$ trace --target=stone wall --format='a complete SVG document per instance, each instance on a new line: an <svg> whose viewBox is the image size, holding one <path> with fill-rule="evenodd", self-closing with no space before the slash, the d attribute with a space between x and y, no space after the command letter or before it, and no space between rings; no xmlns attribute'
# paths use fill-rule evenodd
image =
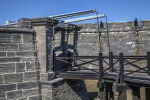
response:
<svg viewBox="0 0 150 100"><path fill-rule="evenodd" d="M39 72L38 63L36 55L36 51L34 43L34 31L31 29L15 27L0 27L0 100L34 100L40 98L40 92L39 83L38 81L40 77L39 76Z"/></svg>
<svg viewBox="0 0 150 100"><path fill-rule="evenodd" d="M43 82L41 87L43 88L40 90L44 92L44 98L42 99L47 100L89 100L88 97L87 92L84 90L86 90L85 85L82 80L63 80L62 78L59 78L55 79L51 81L47 82Z"/></svg>
<svg viewBox="0 0 150 100"><path fill-rule="evenodd" d="M37 17L39 18L34 18L26 19L28 18L23 18L19 20L19 26L15 27L7 27L1 26L0 29L0 100L6 100L10 99L21 100L79 100L88 100L86 88L83 80L65 80L55 77L55 73L53 71L53 51L55 51L57 56L67 56L68 52L71 52L73 55L86 56L98 55L99 51L99 35L97 31L97 23L82 23L77 25L83 28L78 32L76 25L69 25L62 29L57 32L54 29L59 21L46 17ZM140 21L138 26L134 28L134 21L128 22L116 22L108 23L110 40L110 51L116 55L122 52L126 55L146 55L146 52L150 50L150 41L149 37L150 33L150 21ZM107 39L106 25L104 22L104 28L100 28L101 34L101 39L102 51L106 56L109 53ZM91 64L89 64L85 67L93 68L98 67ZM59 66L60 68L64 68L66 66ZM61 64L57 62L58 66ZM96 65L99 62L95 62ZM52 41L55 40L55 42Z"/></svg>
<svg viewBox="0 0 150 100"><path fill-rule="evenodd" d="M149 52L150 48L149 44L148 42L150 41L149 36L150 32L149 25L150 21L141 21L139 22L139 26L135 27L133 21L129 21L131 22L114 22L108 23L109 36L110 40L110 48L112 53L113 51L115 55L119 54L121 52L125 54L126 55L145 55L148 50ZM96 55L98 54L99 46L99 36L97 30L97 24L95 23L82 23L76 25L82 26L82 30L79 31L78 38L78 53L84 55ZM108 45L106 29L106 25L104 22L104 28L102 28L100 29L101 33L101 41L102 49L103 53L107 55L108 53ZM85 51L86 52L81 52L81 51ZM88 47L88 51L87 49ZM90 52L91 51L93 52Z"/></svg>
<svg viewBox="0 0 150 100"><path fill-rule="evenodd" d="M40 78L39 83L40 83L40 87L41 99L44 100L88 100L88 97L84 82L81 80L65 80L55 77L55 73L53 71L53 51L56 51L58 55L60 54L67 55L67 51L68 47L66 36L67 37L65 34L68 31L64 31L63 30L64 34L59 33L58 34L58 38L59 43L54 42L53 41L55 37L54 36L56 32L54 29L55 28L57 23L58 23L58 20L52 19L48 17L36 17L38 18L33 18L29 19L23 18L19 20L19 25L23 27L26 27L34 29L35 33L35 40L36 44L35 45L37 49L37 56L39 63L38 67L39 67ZM65 30L65 29L66 28L62 29ZM60 38L61 36L61 40Z"/></svg>
<svg viewBox="0 0 150 100"><path fill-rule="evenodd" d="M134 21L122 22L112 22L108 23L109 36L110 44L110 51L113 52L114 55L118 55L120 53L124 53L124 55L146 55L149 50L150 52L150 41L149 37L150 33L150 21L148 20L146 21L139 21L139 26L134 26ZM99 42L99 34L97 28L97 24L95 23L79 23L81 24L76 24L78 25L82 27L82 28L78 33L77 49L78 55L82 56L94 56L98 55L100 49ZM105 56L109 54L108 43L108 39L107 34L106 23L104 23L104 28L101 28L100 31L101 36L100 41L101 45L101 49ZM93 68L98 67L91 65L93 64L89 64L85 66L89 68ZM98 62L93 62L96 64L98 64Z"/></svg>

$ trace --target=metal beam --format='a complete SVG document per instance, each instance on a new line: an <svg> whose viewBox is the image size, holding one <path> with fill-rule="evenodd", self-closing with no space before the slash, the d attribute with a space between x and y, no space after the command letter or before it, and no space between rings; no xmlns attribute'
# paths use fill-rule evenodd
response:
<svg viewBox="0 0 150 100"><path fill-rule="evenodd" d="M97 15L85 17L78 18L72 19L64 20L64 23L68 23L81 21L93 19L94 19L98 18L96 17L101 18L105 17L105 14L103 14L99 15L97 17Z"/></svg>
<svg viewBox="0 0 150 100"><path fill-rule="evenodd" d="M52 16L48 16L51 18L58 19L69 17L80 15L92 13L96 12L96 9L91 9L89 10L81 11L69 13L57 15Z"/></svg>

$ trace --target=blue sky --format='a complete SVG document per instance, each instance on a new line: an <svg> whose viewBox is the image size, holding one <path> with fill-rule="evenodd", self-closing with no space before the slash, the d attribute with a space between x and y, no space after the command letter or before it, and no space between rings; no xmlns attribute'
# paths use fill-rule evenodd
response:
<svg viewBox="0 0 150 100"><path fill-rule="evenodd" d="M5 23L6 20L16 21L20 18L28 18L42 16L49 16L72 12L85 10L92 9L96 9L99 13L100 14L104 13L105 14L108 16L108 22L121 21L131 21L135 19L136 18L138 18L138 20L150 20L150 0L0 0L0 25L6 24ZM85 21L88 22L93 22L97 20L91 20L89 21ZM101 19L102 21L105 19Z"/></svg>

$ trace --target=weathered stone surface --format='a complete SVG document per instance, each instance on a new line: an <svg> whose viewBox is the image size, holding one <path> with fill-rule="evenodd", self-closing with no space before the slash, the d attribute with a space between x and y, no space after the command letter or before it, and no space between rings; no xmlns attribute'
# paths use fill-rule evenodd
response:
<svg viewBox="0 0 150 100"><path fill-rule="evenodd" d="M13 62L20 62L20 57L12 57L14 58L10 57L12 58L0 58L0 63Z"/></svg>
<svg viewBox="0 0 150 100"><path fill-rule="evenodd" d="M11 73L15 72L15 64L11 63L7 64L0 64L0 74L7 73Z"/></svg>
<svg viewBox="0 0 150 100"><path fill-rule="evenodd" d="M29 71L37 70L38 64L35 62L26 62L26 70Z"/></svg>
<svg viewBox="0 0 150 100"><path fill-rule="evenodd" d="M0 33L0 43L11 43L11 34L7 33Z"/></svg>
<svg viewBox="0 0 150 100"><path fill-rule="evenodd" d="M24 75L24 81L35 81L39 80L39 72L25 72Z"/></svg>
<svg viewBox="0 0 150 100"><path fill-rule="evenodd" d="M0 52L0 57L6 57L6 52Z"/></svg>
<svg viewBox="0 0 150 100"><path fill-rule="evenodd" d="M145 27L150 28L150 20L141 20L143 21L139 21L139 25L142 27Z"/></svg>
<svg viewBox="0 0 150 100"><path fill-rule="evenodd" d="M12 83L22 82L23 80L23 73L18 73L20 74L5 74L4 77L4 82L5 84Z"/></svg>
<svg viewBox="0 0 150 100"><path fill-rule="evenodd" d="M15 57L15 52L7 52L7 57Z"/></svg>
<svg viewBox="0 0 150 100"><path fill-rule="evenodd" d="M16 72L24 72L25 70L25 63L16 63Z"/></svg>
<svg viewBox="0 0 150 100"><path fill-rule="evenodd" d="M23 42L26 43L33 43L33 34L23 34Z"/></svg>
<svg viewBox="0 0 150 100"><path fill-rule="evenodd" d="M3 77L4 76L0 75L0 85L3 84Z"/></svg>
<svg viewBox="0 0 150 100"><path fill-rule="evenodd" d="M13 34L12 37L12 42L15 43L22 43L22 36L19 34Z"/></svg>
<svg viewBox="0 0 150 100"><path fill-rule="evenodd" d="M41 97L42 96L36 95L38 96L33 96L29 97L29 100L43 100ZM43 99L45 100L47 99ZM49 100L51 100L50 98Z"/></svg>
<svg viewBox="0 0 150 100"><path fill-rule="evenodd" d="M55 77L55 73L54 72L50 72L48 73L41 73L41 79L42 81L46 81L53 80Z"/></svg>
<svg viewBox="0 0 150 100"><path fill-rule="evenodd" d="M20 98L16 100L27 100L27 98L21 98L23 97Z"/></svg>
<svg viewBox="0 0 150 100"><path fill-rule="evenodd" d="M17 85L17 89L29 89L38 87L38 83L36 82L26 82L22 83L18 83Z"/></svg>
<svg viewBox="0 0 150 100"><path fill-rule="evenodd" d="M31 89L23 90L23 94L22 92L23 96L24 97L28 97L34 95L38 95L39 93L39 89L38 88L36 89Z"/></svg>
<svg viewBox="0 0 150 100"><path fill-rule="evenodd" d="M7 93L7 98L10 99L16 99L22 97L22 91L18 90L20 91L12 91Z"/></svg>
<svg viewBox="0 0 150 100"><path fill-rule="evenodd" d="M22 57L21 60L21 62L34 62L35 61L35 57Z"/></svg>
<svg viewBox="0 0 150 100"><path fill-rule="evenodd" d="M34 49L33 44L19 44L19 51L33 51Z"/></svg>
<svg viewBox="0 0 150 100"><path fill-rule="evenodd" d="M1 38L4 39L2 38L7 39L11 39L11 34L9 33L0 33L0 38Z"/></svg>
<svg viewBox="0 0 150 100"><path fill-rule="evenodd" d="M6 98L5 93L0 93L0 100L6 100Z"/></svg>
<svg viewBox="0 0 150 100"><path fill-rule="evenodd" d="M7 85L0 85L0 94L6 92L7 91L16 90L16 84L9 84Z"/></svg>
<svg viewBox="0 0 150 100"><path fill-rule="evenodd" d="M34 53L36 52L32 52L30 51L28 52L16 52L16 56L20 56L23 57L30 56L28 57L34 56Z"/></svg>
<svg viewBox="0 0 150 100"><path fill-rule="evenodd" d="M18 51L18 45L16 44L0 44L0 51Z"/></svg>

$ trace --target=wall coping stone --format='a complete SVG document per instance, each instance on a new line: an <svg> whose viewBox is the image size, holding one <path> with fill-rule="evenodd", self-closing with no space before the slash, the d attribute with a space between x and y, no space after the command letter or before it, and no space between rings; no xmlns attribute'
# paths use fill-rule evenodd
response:
<svg viewBox="0 0 150 100"><path fill-rule="evenodd" d="M12 27L4 26L0 26L0 32L1 32L5 33L3 32L11 33L34 33L34 30L32 29L19 27Z"/></svg>
<svg viewBox="0 0 150 100"><path fill-rule="evenodd" d="M48 84L50 85L60 82L65 80L62 78L56 78L50 81L40 81L40 84Z"/></svg>
<svg viewBox="0 0 150 100"><path fill-rule="evenodd" d="M59 21L55 19L48 17L35 17L33 18L20 18L18 21L19 26L24 27L32 28L30 27L34 26L53 26L59 23Z"/></svg>

